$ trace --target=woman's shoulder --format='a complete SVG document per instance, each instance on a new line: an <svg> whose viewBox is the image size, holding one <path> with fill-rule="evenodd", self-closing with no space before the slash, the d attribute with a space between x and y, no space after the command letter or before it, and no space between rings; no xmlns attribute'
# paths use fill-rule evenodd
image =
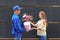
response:
<svg viewBox="0 0 60 40"><path fill-rule="evenodd" d="M38 20L41 21L45 21L45 19L40 19L42 20Z"/></svg>
<svg viewBox="0 0 60 40"><path fill-rule="evenodd" d="M37 23L40 23L41 21L42 20L38 20Z"/></svg>
<svg viewBox="0 0 60 40"><path fill-rule="evenodd" d="M38 20L38 24L40 22L45 22L44 18L43 20Z"/></svg>

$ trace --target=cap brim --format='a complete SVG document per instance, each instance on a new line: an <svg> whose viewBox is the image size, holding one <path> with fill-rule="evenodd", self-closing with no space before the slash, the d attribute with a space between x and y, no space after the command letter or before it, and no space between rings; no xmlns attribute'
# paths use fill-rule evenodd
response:
<svg viewBox="0 0 60 40"><path fill-rule="evenodd" d="M23 8L18 8L21 9Z"/></svg>

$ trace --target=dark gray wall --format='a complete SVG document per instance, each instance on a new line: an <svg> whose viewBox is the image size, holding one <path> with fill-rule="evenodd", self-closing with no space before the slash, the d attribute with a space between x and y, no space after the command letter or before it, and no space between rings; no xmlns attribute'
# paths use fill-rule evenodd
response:
<svg viewBox="0 0 60 40"><path fill-rule="evenodd" d="M23 13L28 13L29 14L33 16L34 20L35 23L38 19L38 13L39 11L44 10L46 12L47 18L49 22L60 22L60 7L53 7L48 5L59 5L60 4L60 0L11 0L13 1L9 0L0 0L0 38L8 38L12 37L11 34L11 17L13 13L12 8L15 4L21 5L23 7L22 12L21 16L20 14L21 17ZM60 38L60 24L58 23L59 24L55 24L51 23L53 24L50 23L47 28L47 34L48 38ZM25 31L23 34L23 37L29 37L27 38L31 37L33 38L37 37L36 32L36 30L33 30L27 33Z"/></svg>

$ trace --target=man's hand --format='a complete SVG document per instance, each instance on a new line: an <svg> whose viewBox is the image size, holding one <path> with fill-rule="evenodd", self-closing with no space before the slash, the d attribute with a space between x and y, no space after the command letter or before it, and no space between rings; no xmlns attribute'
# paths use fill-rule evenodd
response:
<svg viewBox="0 0 60 40"><path fill-rule="evenodd" d="M26 32L29 32L31 30L26 30Z"/></svg>

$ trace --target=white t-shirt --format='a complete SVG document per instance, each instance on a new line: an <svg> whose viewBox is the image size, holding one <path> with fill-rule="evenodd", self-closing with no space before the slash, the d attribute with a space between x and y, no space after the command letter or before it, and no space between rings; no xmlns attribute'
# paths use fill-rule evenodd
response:
<svg viewBox="0 0 60 40"><path fill-rule="evenodd" d="M30 30L31 28L31 26L30 21L26 21L28 22L24 22L24 26L26 30Z"/></svg>
<svg viewBox="0 0 60 40"><path fill-rule="evenodd" d="M37 30L37 34L38 36L46 36L46 25L43 24L43 22L44 20L39 20L37 23L37 24L36 24L37 28L41 28L42 30ZM43 30L43 31L42 31Z"/></svg>

